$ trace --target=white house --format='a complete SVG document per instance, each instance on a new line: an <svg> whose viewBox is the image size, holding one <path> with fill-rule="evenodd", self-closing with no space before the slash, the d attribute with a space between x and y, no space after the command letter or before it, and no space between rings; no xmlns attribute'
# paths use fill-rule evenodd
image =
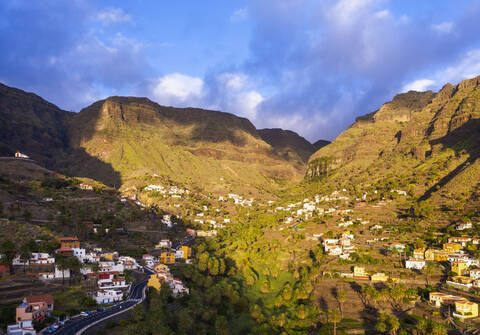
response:
<svg viewBox="0 0 480 335"><path fill-rule="evenodd" d="M86 257L86 250L83 248L72 248L73 252L73 255L79 259L82 263L85 261Z"/></svg>
<svg viewBox="0 0 480 335"><path fill-rule="evenodd" d="M171 248L172 244L173 243L169 240L167 239L163 239L165 240L160 240L158 244L154 247L157 249L164 248Z"/></svg>
<svg viewBox="0 0 480 335"><path fill-rule="evenodd" d="M425 260L421 259L417 259L411 258L408 261L407 259L405 266L409 269L415 269L420 270L424 268L425 266Z"/></svg>
<svg viewBox="0 0 480 335"><path fill-rule="evenodd" d="M100 289L120 289L125 288L129 286L126 282L124 278L112 278L114 279L106 280L100 280L98 281L98 285Z"/></svg>
<svg viewBox="0 0 480 335"><path fill-rule="evenodd" d="M110 290L100 290L95 293L93 297L97 303L98 304L109 304L114 302L121 301L123 298L123 293L120 291L113 290L109 289Z"/></svg>
<svg viewBox="0 0 480 335"><path fill-rule="evenodd" d="M29 156L18 151L15 154L15 158L18 158L29 159Z"/></svg>
<svg viewBox="0 0 480 335"><path fill-rule="evenodd" d="M473 227L472 223L470 222L466 222L468 223L462 223L456 226L456 230L461 231L469 229L472 229Z"/></svg>
<svg viewBox="0 0 480 335"><path fill-rule="evenodd" d="M18 324L12 325L7 326L7 335L36 335L36 332L33 326L32 321L33 320L22 320L24 321L19 321Z"/></svg>
<svg viewBox="0 0 480 335"><path fill-rule="evenodd" d="M480 269L473 269L469 271L470 273L470 277L476 279L480 279Z"/></svg>
<svg viewBox="0 0 480 335"><path fill-rule="evenodd" d="M183 259L184 257L184 251L182 250L176 250L175 255L175 259Z"/></svg>
<svg viewBox="0 0 480 335"><path fill-rule="evenodd" d="M57 266L55 266L55 277L56 279L69 278L70 276L70 270L68 269L62 270L64 271L59 270Z"/></svg>
<svg viewBox="0 0 480 335"><path fill-rule="evenodd" d="M55 258L50 255L47 253L31 253L32 257L30 259L30 264L41 265L55 264Z"/></svg>
<svg viewBox="0 0 480 335"><path fill-rule="evenodd" d="M466 254L460 253L456 253L454 254L450 254L447 259L450 263L454 262L463 261L467 263L467 267L475 266L479 266L480 265L480 261L472 256Z"/></svg>
<svg viewBox="0 0 480 335"><path fill-rule="evenodd" d="M46 280L55 279L55 273L53 272L43 272L38 274L38 278L42 280ZM66 278L68 278L67 276Z"/></svg>

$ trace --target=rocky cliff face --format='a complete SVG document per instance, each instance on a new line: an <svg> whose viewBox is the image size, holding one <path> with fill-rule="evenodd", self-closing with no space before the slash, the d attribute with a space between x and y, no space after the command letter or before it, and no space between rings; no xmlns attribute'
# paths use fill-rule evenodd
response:
<svg viewBox="0 0 480 335"><path fill-rule="evenodd" d="M316 152L310 159L307 177L315 177L330 171L330 178L335 179L335 175L354 175L361 179L368 175L371 182L394 175L410 174L410 182L416 180L426 184L424 191L429 192L428 196L455 182L459 185L458 190L468 191L469 185L460 179L461 174L468 174L476 168L480 147L480 129L479 125L480 113L480 76L455 85L447 84L436 94L432 92L410 92L396 96L391 102L385 104L377 111L360 118L329 145ZM441 177L441 185L429 185L428 173Z"/></svg>
<svg viewBox="0 0 480 335"><path fill-rule="evenodd" d="M246 119L237 117L231 114L201 109L163 107L145 98L121 97L113 97L95 103L84 109L69 121L70 142L75 158L78 152L85 151L88 155L113 167L119 174L120 180L110 181L127 187L139 185L143 179L154 174L182 184L194 184L202 189L214 190L226 190L232 185L247 189L256 187L265 188L274 187L279 180L297 179L301 176L303 167L297 163L288 161L278 155L272 147L262 139L252 123ZM89 169L88 164L82 164L81 167L73 167L73 173L81 173L98 178L104 178L98 169Z"/></svg>

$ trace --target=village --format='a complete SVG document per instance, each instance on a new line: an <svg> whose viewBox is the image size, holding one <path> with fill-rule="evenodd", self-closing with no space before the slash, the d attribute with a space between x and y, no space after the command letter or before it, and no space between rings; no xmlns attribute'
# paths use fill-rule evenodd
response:
<svg viewBox="0 0 480 335"><path fill-rule="evenodd" d="M174 265L179 262L186 264L190 263L192 248L183 244L177 244L176 248L172 248L172 242L167 239L159 241L156 247L159 253L158 258L148 254L143 254L140 260L133 257L121 255L116 251L106 251L101 248L82 248L78 237L59 237L58 241L60 246L53 254L43 253L30 253L28 260L18 254L14 259L11 266L17 271L29 270L25 272L32 280L60 282L70 281L74 275L74 271L79 271L75 275L81 276L87 289L86 294L94 300L94 306L112 306L124 300L129 295L133 282L133 276L129 275L134 271L145 272L144 267L154 273L148 277L147 287L159 290L164 285L168 285L172 291L173 297L178 297L184 294L189 294L189 290L180 279L174 278L171 274L168 266ZM22 303L16 307L15 316L16 324L7 326L7 334L12 335L36 334L33 324L41 324L46 320L51 320L55 310L55 303L53 294L38 294L24 297ZM56 322L46 326L40 333L45 334L54 333L68 321L68 317L62 320L55 318ZM8 277L11 272L10 265L1 265L1 277ZM81 311L80 316L89 316L92 311ZM187 241L192 242L196 236L191 232Z"/></svg>

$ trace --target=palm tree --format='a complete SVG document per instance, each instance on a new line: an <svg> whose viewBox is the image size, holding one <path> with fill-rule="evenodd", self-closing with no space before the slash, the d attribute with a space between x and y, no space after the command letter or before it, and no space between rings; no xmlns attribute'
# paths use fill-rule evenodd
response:
<svg viewBox="0 0 480 335"><path fill-rule="evenodd" d="M397 332L400 327L400 323L397 317L393 316L390 316L388 319L388 325L389 331L392 335L396 335Z"/></svg>
<svg viewBox="0 0 480 335"><path fill-rule="evenodd" d="M338 289L337 292L336 297L340 305L341 318L343 318L343 304L346 300L346 298L345 291L342 289Z"/></svg>
<svg viewBox="0 0 480 335"><path fill-rule="evenodd" d="M328 315L329 321L333 323L333 335L336 335L336 329L337 323L341 321L341 316L338 310L339 309L328 310Z"/></svg>
<svg viewBox="0 0 480 335"><path fill-rule="evenodd" d="M70 271L69 283L71 286L71 281L73 274L75 274L79 272L82 266L82 265L78 258L76 257L68 257L66 262L67 267Z"/></svg>
<svg viewBox="0 0 480 335"><path fill-rule="evenodd" d="M426 334L427 331L429 327L429 325L428 321L424 319L420 319L417 323L416 325L416 329L422 334Z"/></svg>
<svg viewBox="0 0 480 335"><path fill-rule="evenodd" d="M434 269L434 264L429 262L425 267L424 270L424 272L426 276L426 284L428 287L429 283L429 275L431 275L433 273Z"/></svg>
<svg viewBox="0 0 480 335"><path fill-rule="evenodd" d="M431 334L434 335L447 335L448 333L444 326L442 324L436 323L432 326L431 330Z"/></svg>
<svg viewBox="0 0 480 335"><path fill-rule="evenodd" d="M64 285L64 277L65 275L64 271L68 269L67 257L66 257L62 255L57 255L55 262L55 265L58 270L62 272L62 285Z"/></svg>
<svg viewBox="0 0 480 335"><path fill-rule="evenodd" d="M26 272L26 264L30 259L32 256L32 254L30 248L28 244L24 244L20 249L20 255L19 253L20 258L22 261L23 265L24 273Z"/></svg>
<svg viewBox="0 0 480 335"><path fill-rule="evenodd" d="M6 240L2 243L1 248L1 254L2 258L1 259L3 263L10 266L10 274L14 274L13 260L15 259L17 252L16 246L13 242L9 240Z"/></svg>

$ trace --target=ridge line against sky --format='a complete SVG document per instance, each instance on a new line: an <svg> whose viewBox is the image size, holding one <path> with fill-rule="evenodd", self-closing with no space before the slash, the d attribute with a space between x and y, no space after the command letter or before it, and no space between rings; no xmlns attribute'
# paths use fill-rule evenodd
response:
<svg viewBox="0 0 480 335"><path fill-rule="evenodd" d="M293 130L313 142L319 139L333 139L359 116L374 111L396 94L410 90L438 90L447 82L455 83L480 74L480 9L480 1L447 1L329 0L187 1L180 3L149 1L101 1L7 0L0 2L0 41L2 48L0 55L0 82L33 92L65 109L78 111L95 101L114 95L145 96L163 105L199 107L224 111L248 118L259 128L280 128Z"/></svg>

